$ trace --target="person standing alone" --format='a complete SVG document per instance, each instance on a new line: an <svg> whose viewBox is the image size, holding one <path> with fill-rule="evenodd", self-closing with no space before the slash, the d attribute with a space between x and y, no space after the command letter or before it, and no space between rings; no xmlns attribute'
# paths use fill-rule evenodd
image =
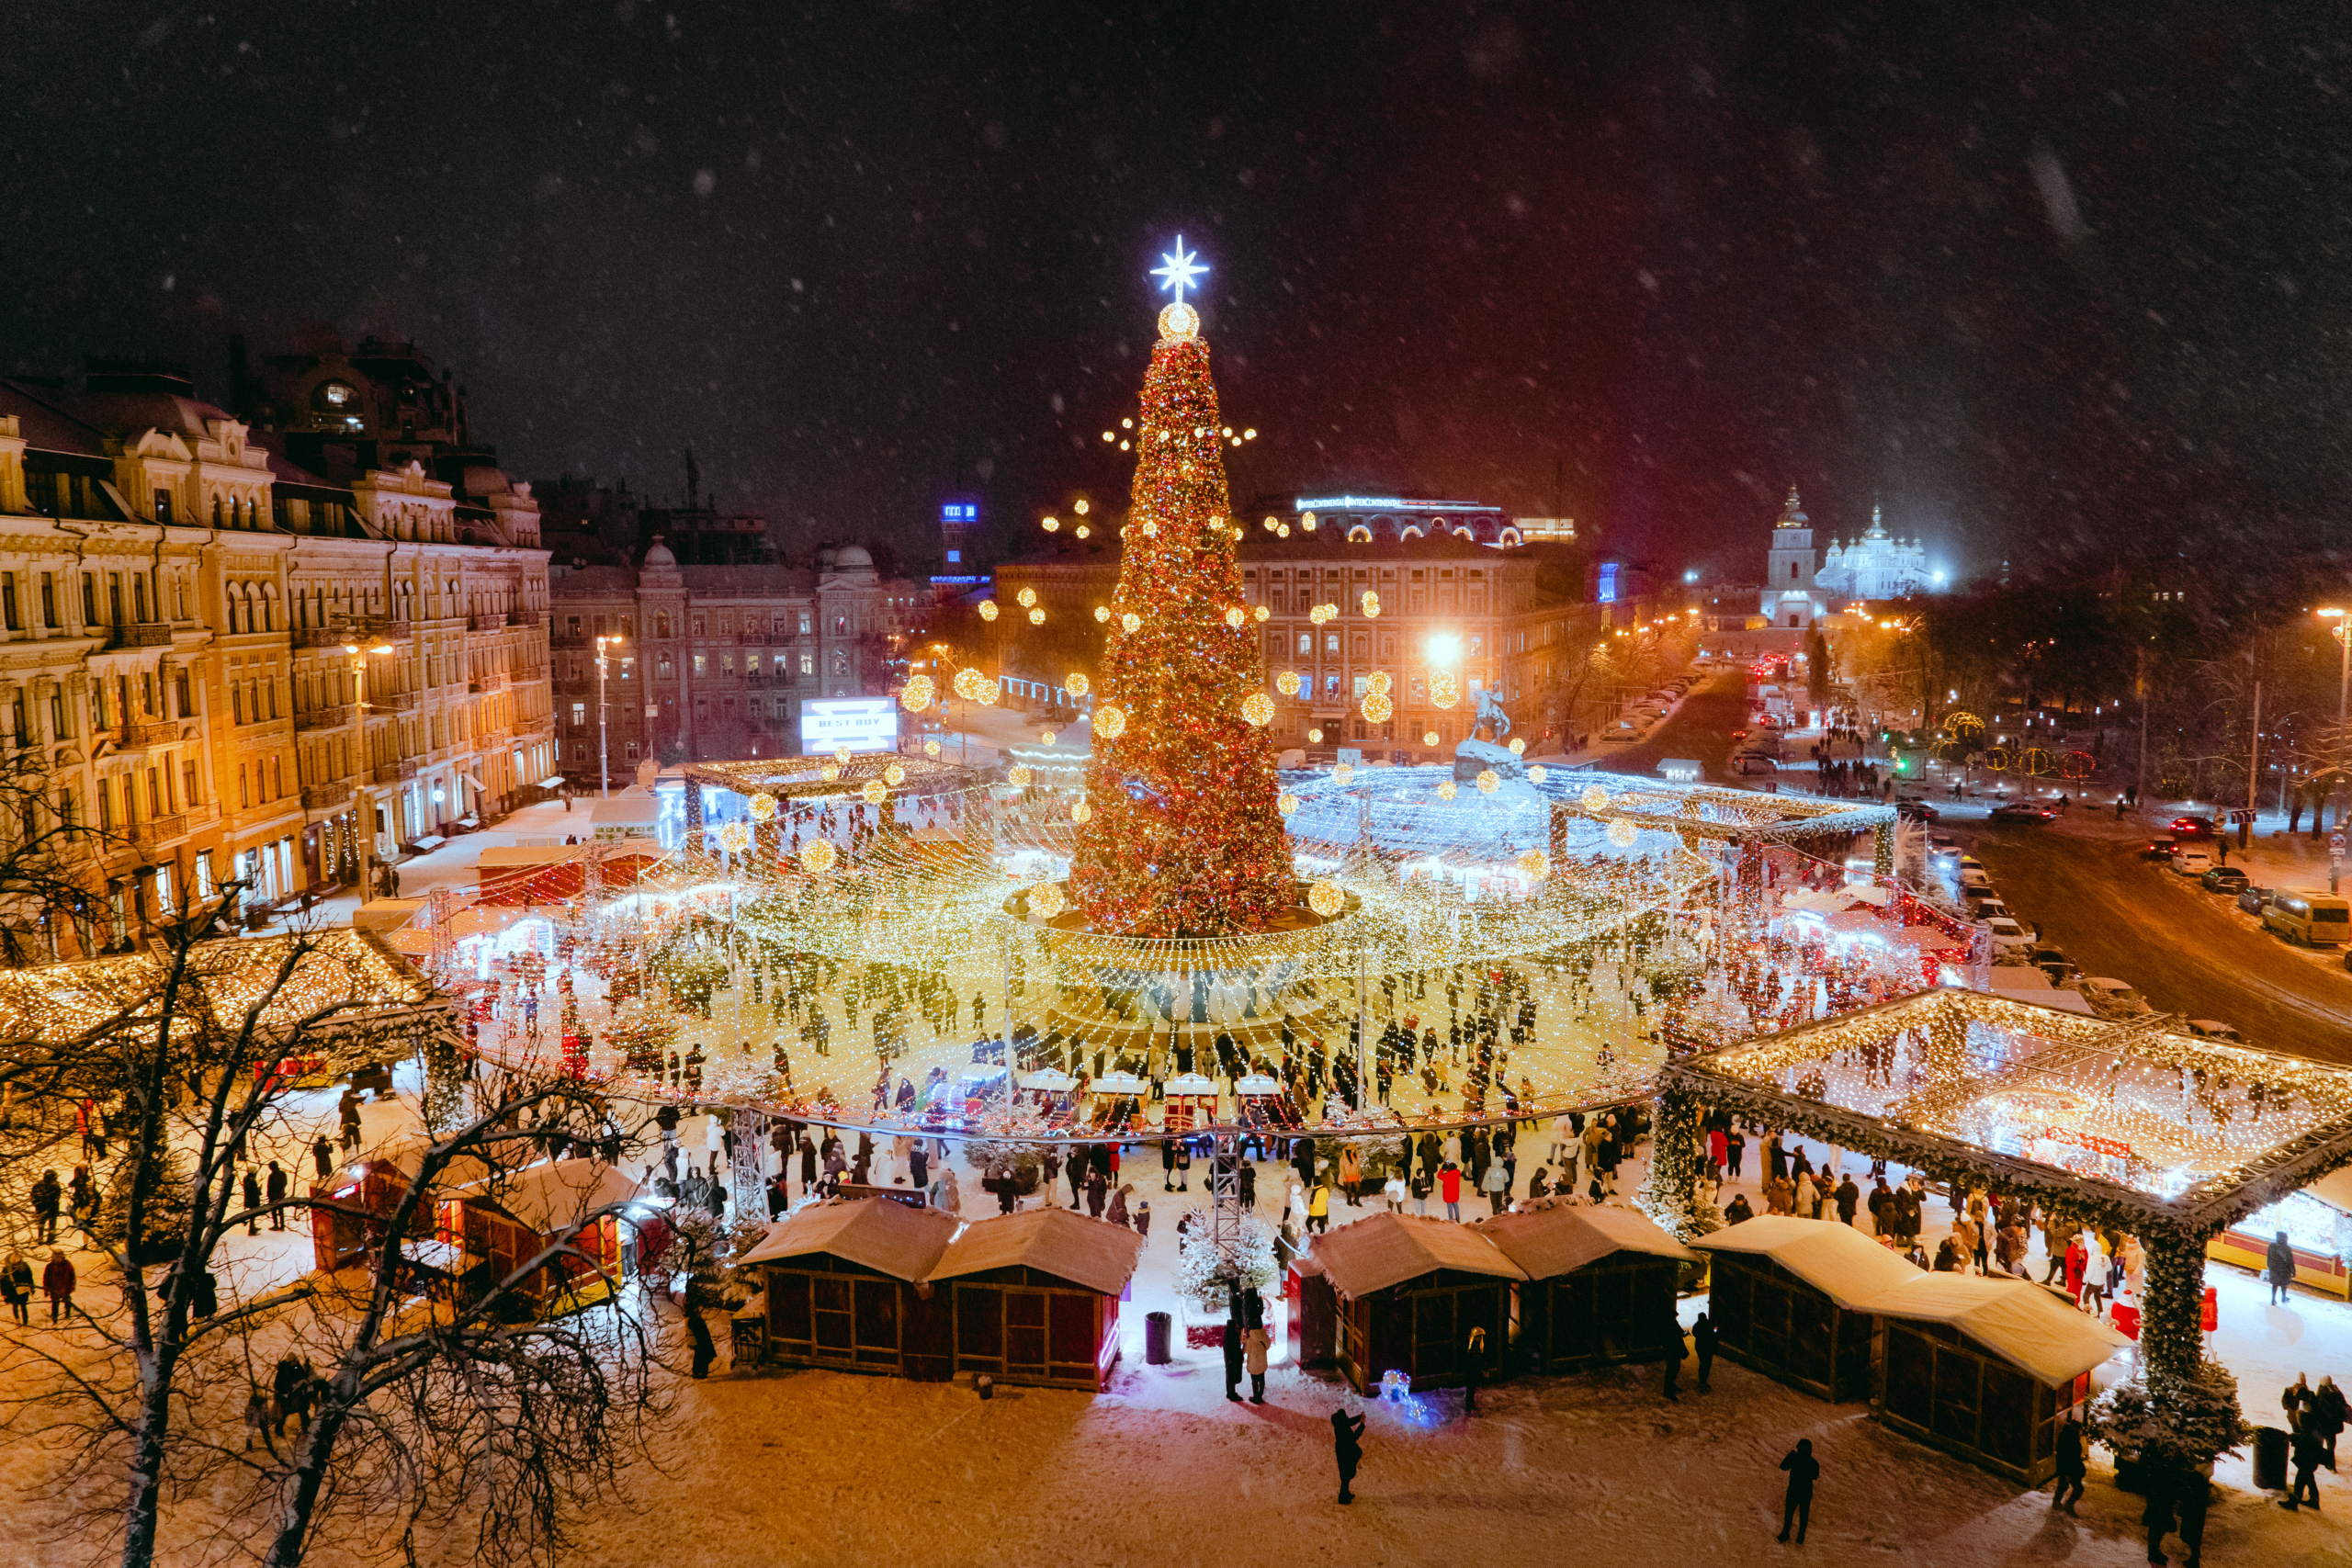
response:
<svg viewBox="0 0 2352 1568"><path fill-rule="evenodd" d="M1796 1544L1803 1544L1809 1524L1810 1507L1821 1466L1813 1457L1810 1438L1800 1438L1792 1451L1781 1461L1780 1468L1788 1474L1784 1503L1783 1521L1778 1539L1782 1543L1790 1540L1791 1524L1794 1525Z"/></svg>
<svg viewBox="0 0 2352 1568"><path fill-rule="evenodd" d="M1351 1416L1343 1407L1333 1410L1330 1420L1334 1430L1335 1455L1340 1481L1340 1488L1338 1500L1342 1505L1352 1504L1351 1482L1358 1469L1362 1455L1361 1439L1366 1425L1365 1417L1359 1416Z"/></svg>

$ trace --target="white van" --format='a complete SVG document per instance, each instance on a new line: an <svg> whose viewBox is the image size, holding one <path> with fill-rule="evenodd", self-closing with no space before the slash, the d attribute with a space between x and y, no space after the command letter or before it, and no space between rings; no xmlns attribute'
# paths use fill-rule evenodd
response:
<svg viewBox="0 0 2352 1568"><path fill-rule="evenodd" d="M2342 944L2352 938L2352 902L2322 890L2278 889L2262 913L2263 923L2290 941L2315 946Z"/></svg>

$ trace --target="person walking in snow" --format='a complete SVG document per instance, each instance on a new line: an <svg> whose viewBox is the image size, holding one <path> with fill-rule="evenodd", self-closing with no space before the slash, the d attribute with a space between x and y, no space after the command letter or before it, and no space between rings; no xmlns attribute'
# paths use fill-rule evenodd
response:
<svg viewBox="0 0 2352 1568"><path fill-rule="evenodd" d="M77 1285L75 1271L62 1251L53 1249L42 1274L42 1291L50 1297L51 1310L50 1322L53 1325L62 1318L70 1318L74 1310L73 1296Z"/></svg>
<svg viewBox="0 0 2352 1568"><path fill-rule="evenodd" d="M1800 1438L1792 1451L1781 1461L1780 1468L1788 1474L1784 1501L1783 1521L1778 1539L1781 1542L1789 1542L1792 1521L1794 1525L1796 1544L1803 1544L1809 1523L1810 1508L1821 1467L1812 1453L1812 1444L1809 1438Z"/></svg>
<svg viewBox="0 0 2352 1568"><path fill-rule="evenodd" d="M1262 1405L1265 1402L1264 1393L1271 1340L1269 1333L1261 1322L1253 1325L1243 1333L1245 1365L1251 1385L1250 1403Z"/></svg>
<svg viewBox="0 0 2352 1568"><path fill-rule="evenodd" d="M1692 1345L1698 1362L1697 1391L1702 1393L1710 1392L1712 1367L1716 1349L1718 1332L1706 1310L1698 1314L1691 1333Z"/></svg>
<svg viewBox="0 0 2352 1568"><path fill-rule="evenodd" d="M1344 1505L1352 1503L1351 1483L1358 1470L1362 1455L1361 1439L1366 1426L1365 1416L1351 1416L1343 1407L1334 1409L1330 1418L1334 1432L1334 1450L1340 1483L1338 1502Z"/></svg>
<svg viewBox="0 0 2352 1568"><path fill-rule="evenodd" d="M2060 1423L2056 1432L2056 1479L2052 1503L2052 1509L2064 1507L2069 1514L2075 1513L2075 1505L2084 1495L2086 1472L2083 1427L2080 1422L2071 1417Z"/></svg>
<svg viewBox="0 0 2352 1568"><path fill-rule="evenodd" d="M2289 1288L2294 1282L2296 1268L2293 1249L2284 1230L2280 1230L2266 1249L2266 1275L2269 1290L2267 1304L2281 1304L2289 1299Z"/></svg>

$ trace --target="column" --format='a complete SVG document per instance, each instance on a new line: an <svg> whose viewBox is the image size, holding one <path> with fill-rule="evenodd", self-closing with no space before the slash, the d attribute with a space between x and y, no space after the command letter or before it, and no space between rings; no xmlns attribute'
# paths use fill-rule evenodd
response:
<svg viewBox="0 0 2352 1568"><path fill-rule="evenodd" d="M1721 1216L1709 1200L1702 1196L1699 1186L1701 1166L1696 1145L1699 1119L1697 1103L1684 1091L1667 1088L1653 1102L1654 1122L1651 1159L1638 1196L1639 1208L1682 1241L1721 1227Z"/></svg>
<svg viewBox="0 0 2352 1568"><path fill-rule="evenodd" d="M1879 825L1873 831L1874 844L1874 873L1881 877L1892 875L1894 870L1894 822L1886 822Z"/></svg>
<svg viewBox="0 0 2352 1568"><path fill-rule="evenodd" d="M2192 1234L2168 1235L2143 1231L2140 1236L2147 1254L2141 1343L2152 1385L2165 1379L2183 1380L2193 1375L2202 1355L2201 1322L2206 1237Z"/></svg>

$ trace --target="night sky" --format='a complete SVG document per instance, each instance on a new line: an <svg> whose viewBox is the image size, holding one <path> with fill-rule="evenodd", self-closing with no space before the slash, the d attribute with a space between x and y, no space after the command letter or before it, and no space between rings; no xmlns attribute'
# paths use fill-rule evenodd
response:
<svg viewBox="0 0 2352 1568"><path fill-rule="evenodd" d="M1203 306L1228 419L1262 435L1234 465L1235 492L1405 488L1600 524L1611 547L1753 574L1781 490L1801 483L1818 534L1858 532L1872 500L1963 574L2019 558L2329 534L2346 511L2349 21L2326 6L1169 6L551 4L74 4L15 7L0 58L1 368L71 374L85 353L177 355L220 398L230 332L271 353L324 329L414 337L469 387L475 426L520 478L591 473L671 500L689 445L723 503L766 508L786 538L874 536L921 547L936 500L961 482L1008 534L1078 491L1115 499L1127 480L1098 436L1134 405L1158 302L1148 271L1180 231L1213 268Z"/></svg>

